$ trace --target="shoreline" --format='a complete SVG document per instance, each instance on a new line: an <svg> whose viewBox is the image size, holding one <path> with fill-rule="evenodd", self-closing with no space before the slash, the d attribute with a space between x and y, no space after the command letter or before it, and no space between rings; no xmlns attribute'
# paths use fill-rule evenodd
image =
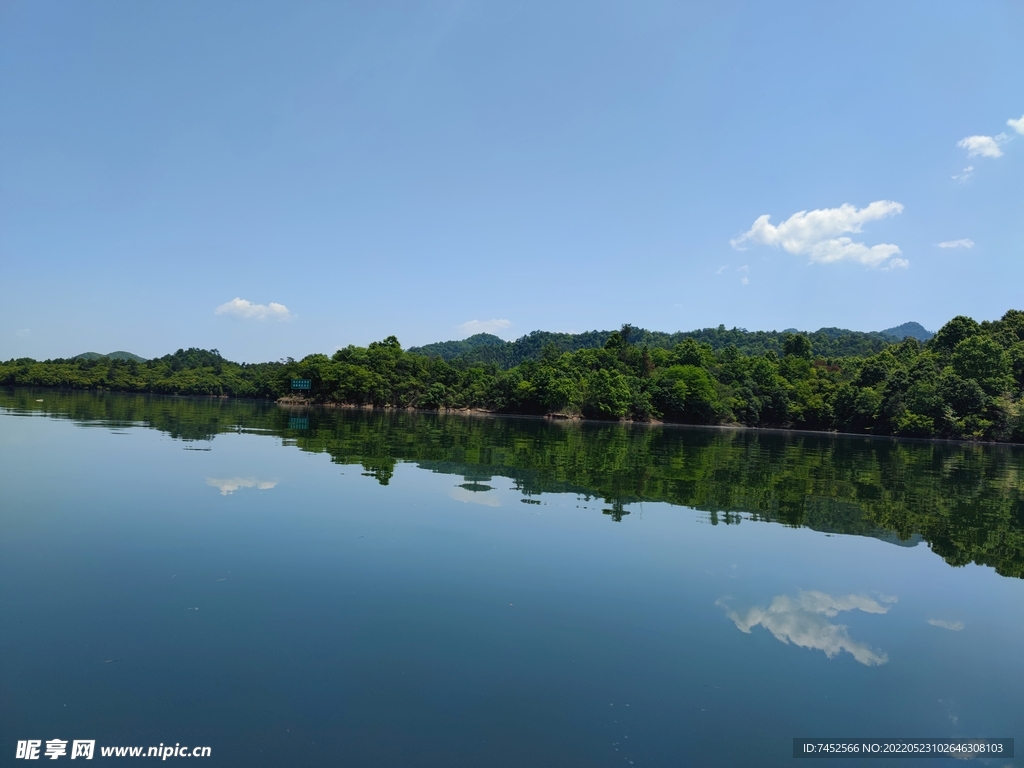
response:
<svg viewBox="0 0 1024 768"><path fill-rule="evenodd" d="M655 420L644 421L627 419L611 420L590 418L578 415L555 412L544 414L530 414L493 411L479 407L426 409L409 406L379 406L363 404L316 402L308 399L285 396L279 399L235 397L228 395L200 395L129 391L122 390L6 385L2 385L2 390L16 391L72 393L76 392L214 401L234 401L271 405L284 409L297 409L350 410L431 414L440 416L457 415L479 418L483 417L543 420L555 423L615 424L632 427L658 427L726 431L747 431L770 434L854 438L903 442L990 446L1023 447L1024 442L955 438L929 438L876 434L851 433L834 430L813 430L778 427L750 426L738 423L720 424L696 424Z"/></svg>

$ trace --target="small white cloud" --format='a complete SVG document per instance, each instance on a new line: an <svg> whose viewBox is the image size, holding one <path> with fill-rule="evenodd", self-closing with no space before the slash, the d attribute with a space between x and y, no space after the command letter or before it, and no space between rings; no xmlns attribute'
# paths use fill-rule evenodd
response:
<svg viewBox="0 0 1024 768"><path fill-rule="evenodd" d="M482 321L474 319L461 324L455 328L466 335L472 335L480 333L492 333L509 327L513 324L508 319L494 319Z"/></svg>
<svg viewBox="0 0 1024 768"><path fill-rule="evenodd" d="M220 315L229 315L245 319L267 320L265 319L291 320L294 316L285 305L273 301L266 305L252 303L247 300L238 297L217 307L214 313Z"/></svg>
<svg viewBox="0 0 1024 768"><path fill-rule="evenodd" d="M926 622L930 625L954 631L961 631L965 626L962 621L951 622L939 619L930 619Z"/></svg>
<svg viewBox="0 0 1024 768"><path fill-rule="evenodd" d="M964 248L969 249L974 247L975 243L971 239L963 238L963 239L944 241L937 244L937 247L945 249L949 249Z"/></svg>
<svg viewBox="0 0 1024 768"><path fill-rule="evenodd" d="M975 169L974 166L966 166L960 174L956 174L951 177L954 180L962 183L965 182L972 176Z"/></svg>
<svg viewBox="0 0 1024 768"><path fill-rule="evenodd" d="M1007 119L1007 125L1015 130L1019 134L1024 135L1024 115L1019 119Z"/></svg>
<svg viewBox="0 0 1024 768"><path fill-rule="evenodd" d="M718 275L722 274L729 266L729 264L727 264L722 266L717 270L715 274Z"/></svg>
<svg viewBox="0 0 1024 768"><path fill-rule="evenodd" d="M27 328L23 328L25 329L20 329L16 331L16 336L22 338L26 338L30 336L32 332Z"/></svg>
<svg viewBox="0 0 1024 768"><path fill-rule="evenodd" d="M958 142L957 146L968 150L968 157L979 156L993 158L1001 157L1003 153L1000 145L1004 143L1008 140L1008 136L1004 132L994 137L983 135L978 135L966 137Z"/></svg>
<svg viewBox="0 0 1024 768"><path fill-rule="evenodd" d="M905 266L910 262L894 258L902 252L898 246L890 244L868 246L839 235L861 232L863 224L901 213L904 205L894 201L880 200L860 209L848 203L836 208L797 212L777 226L770 224L770 215L765 214L757 218L751 228L741 236L730 241L731 245L740 251L747 242L780 247L793 255L807 255L811 262L832 263L849 260L874 268L892 258L895 263L891 266Z"/></svg>
<svg viewBox="0 0 1024 768"><path fill-rule="evenodd" d="M894 257L887 262L881 269L885 271L896 269L905 269L909 267L909 261L899 257Z"/></svg>
<svg viewBox="0 0 1024 768"><path fill-rule="evenodd" d="M748 270L749 272L749 265L744 265L736 269L742 274L740 281L741 285L748 285L749 283Z"/></svg>
<svg viewBox="0 0 1024 768"><path fill-rule="evenodd" d="M210 486L218 488L223 496L230 495L236 491L245 488L255 488L259 490L266 490L274 488L278 483L275 481L258 480L253 478L234 477L221 479L213 478L207 478L206 483Z"/></svg>

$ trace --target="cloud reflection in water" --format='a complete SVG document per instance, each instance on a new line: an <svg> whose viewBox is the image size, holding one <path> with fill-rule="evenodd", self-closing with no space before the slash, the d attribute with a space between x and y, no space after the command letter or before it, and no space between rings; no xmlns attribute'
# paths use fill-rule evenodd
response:
<svg viewBox="0 0 1024 768"><path fill-rule="evenodd" d="M214 478L206 478L207 485L215 487L219 489L223 496L229 495L243 488L256 488L259 490L266 490L274 488L277 484L277 481L259 480L252 478L233 477L220 479Z"/></svg>
<svg viewBox="0 0 1024 768"><path fill-rule="evenodd" d="M821 591L800 592L796 599L786 595L776 596L768 608L753 607L744 614L731 610L720 600L715 603L726 609L728 616L742 632L749 634L754 626L762 626L783 643L792 643L800 647L823 651L829 659L844 651L850 653L859 663L869 666L885 664L889 660L886 654L873 651L865 644L851 639L846 626L826 620L842 612L854 610L875 614L886 614L897 597L881 596L876 600L865 596L851 595L835 597Z"/></svg>

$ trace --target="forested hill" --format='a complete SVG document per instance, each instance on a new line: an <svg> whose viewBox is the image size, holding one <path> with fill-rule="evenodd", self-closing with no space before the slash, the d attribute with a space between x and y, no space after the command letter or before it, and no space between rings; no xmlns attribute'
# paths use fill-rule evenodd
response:
<svg viewBox="0 0 1024 768"><path fill-rule="evenodd" d="M494 364L507 369L528 361L540 360L545 348L551 344L558 352L573 352L583 349L602 348L614 331L595 331L576 334L536 331L510 342L491 334L477 334L466 339L434 343L409 349L410 353L442 358L447 361ZM628 334L627 343L647 346L652 349L671 349L686 338L709 345L714 352L733 345L744 355L760 355L770 351L782 354L786 336L801 332L792 329L785 331L749 331L740 328L726 329L723 324L717 327L685 332L667 333L625 326L621 332ZM916 322L910 322L881 332L861 332L829 327L805 335L811 341L812 354L824 357L835 356L862 356L879 352L888 345L910 336L924 343L933 335Z"/></svg>
<svg viewBox="0 0 1024 768"><path fill-rule="evenodd" d="M913 338L921 342L925 342L931 339L935 334L929 331L918 323L914 322L908 322L898 326L881 331L880 333L884 335L889 336L897 340L901 340L908 337Z"/></svg>
<svg viewBox="0 0 1024 768"><path fill-rule="evenodd" d="M508 360L471 361L464 355L450 360L404 350L395 336L363 347L350 346L333 353L259 364L239 364L225 359L215 350L189 349L144 362L110 358L37 361L23 358L0 363L0 385L265 398L289 396L293 379L310 380L296 399L298 405L329 404L438 410L472 408L501 413L570 416L609 420L661 421L694 424L729 424L900 436L963 438L1024 442L1024 311L1010 310L999 320L979 323L964 315L952 319L924 344L911 336L895 343L864 334L856 344L844 330L823 329L814 333L751 333L720 328L673 336L625 327L606 335L602 346L565 351L555 342L584 343L586 335L532 334L508 346L530 357L510 367ZM509 349L493 342L481 348Z"/></svg>

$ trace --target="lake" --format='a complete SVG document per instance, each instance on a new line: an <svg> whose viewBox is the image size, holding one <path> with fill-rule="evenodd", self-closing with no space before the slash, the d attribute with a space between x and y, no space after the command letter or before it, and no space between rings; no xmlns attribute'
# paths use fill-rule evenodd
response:
<svg viewBox="0 0 1024 768"><path fill-rule="evenodd" d="M7 766L19 740L96 740L96 760L102 745L206 745L211 766L790 766L796 737L1024 737L1024 448L800 434L383 411L288 409L265 403L41 390L0 390L0 741ZM975 761L996 767L1024 762L1019 758ZM887 765L887 760L854 760L839 765Z"/></svg>

